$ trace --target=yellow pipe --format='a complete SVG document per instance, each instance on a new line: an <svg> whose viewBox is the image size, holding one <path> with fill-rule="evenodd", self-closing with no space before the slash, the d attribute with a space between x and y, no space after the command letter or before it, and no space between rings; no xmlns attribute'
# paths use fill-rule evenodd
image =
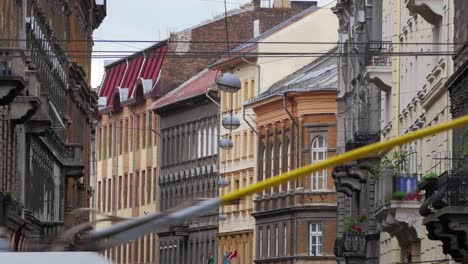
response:
<svg viewBox="0 0 468 264"><path fill-rule="evenodd" d="M323 169L336 166L344 163L363 158L375 153L421 138L448 130L468 125L468 115L467 115L448 122L433 126L418 130L414 132L369 145L350 151L344 153L320 162L313 164L306 165L302 167L251 185L224 195L219 198L224 205L238 200L246 196L251 195L276 186L299 177L304 176Z"/></svg>

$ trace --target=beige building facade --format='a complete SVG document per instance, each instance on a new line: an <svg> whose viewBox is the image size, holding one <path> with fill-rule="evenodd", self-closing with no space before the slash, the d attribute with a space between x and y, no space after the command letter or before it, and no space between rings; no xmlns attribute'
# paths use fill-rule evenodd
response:
<svg viewBox="0 0 468 264"><path fill-rule="evenodd" d="M375 65L367 68L365 73L368 80L377 84L381 91L381 140L386 140L393 137L450 120L450 102L446 82L453 72L453 63L450 55L437 55L438 52L445 54L453 52L453 20L455 11L453 0L427 1L408 0L404 1L383 1L382 12L382 36L384 52L434 54L429 56L421 55L383 57L387 64ZM417 183L424 174L433 172L439 175L451 168L450 157L450 148L452 144L451 132L447 132L417 140L388 152L386 156L392 163L399 154L404 164L402 169L408 176L396 176L399 172L380 178L377 187L376 209L375 213L381 230L380 237L380 263L410 262L449 259L442 251L442 243L438 241L430 241L426 234L426 228L422 223L423 218L419 214L420 203L416 197L409 197L409 193L418 193L417 185L411 184L410 190L406 190L407 196L401 201L396 201L395 194L398 177L414 178L410 182ZM389 185L395 188L388 190Z"/></svg>

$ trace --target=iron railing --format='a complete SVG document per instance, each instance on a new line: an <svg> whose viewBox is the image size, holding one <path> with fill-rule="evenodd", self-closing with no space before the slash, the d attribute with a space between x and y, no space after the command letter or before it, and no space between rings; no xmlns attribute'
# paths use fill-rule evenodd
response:
<svg viewBox="0 0 468 264"><path fill-rule="evenodd" d="M391 66L392 58L389 53L390 53L392 48L392 44L391 41L369 41L367 44L366 51L367 49L366 58L367 66Z"/></svg>

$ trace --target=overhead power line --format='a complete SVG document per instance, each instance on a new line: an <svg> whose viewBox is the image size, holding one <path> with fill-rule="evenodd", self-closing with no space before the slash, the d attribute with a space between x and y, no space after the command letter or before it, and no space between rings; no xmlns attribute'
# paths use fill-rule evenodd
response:
<svg viewBox="0 0 468 264"><path fill-rule="evenodd" d="M356 45L366 45L366 44L383 42L389 45L463 45L468 44L468 42L401 42L381 41L355 42L351 41L347 42L337 42L339 41L331 42L309 41L231 41L230 39L229 44L277 44L281 45L285 44L294 45L315 45L332 44L341 45L345 44ZM111 40L113 39L102 39L88 40L82 39L84 40L53 40L59 42L65 42L69 43L76 42L107 43L153 43L155 44L163 42L165 40L141 40L119 39ZM170 40L170 43L182 43L205 44L226 44L226 41L191 41L177 40ZM0 40L1 41L10 41L12 42L19 41L23 42L31 40L23 39L4 38Z"/></svg>

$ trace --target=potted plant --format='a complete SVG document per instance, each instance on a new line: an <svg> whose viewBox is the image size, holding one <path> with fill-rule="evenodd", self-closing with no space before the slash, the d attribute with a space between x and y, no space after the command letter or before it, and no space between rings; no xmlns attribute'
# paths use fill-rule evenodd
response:
<svg viewBox="0 0 468 264"><path fill-rule="evenodd" d="M419 183L419 189L421 190L425 190L432 189L436 186L438 179L439 175L437 173L433 172L429 172L422 176L422 177Z"/></svg>
<svg viewBox="0 0 468 264"><path fill-rule="evenodd" d="M406 193L414 193L417 189L417 178L415 175L411 175L406 172L407 161L409 154L407 151L395 151L391 159L385 157L381 164L387 167L391 166L393 168L395 177L395 183L396 191L400 191Z"/></svg>
<svg viewBox="0 0 468 264"><path fill-rule="evenodd" d="M345 147L346 151L348 151L356 148L356 146L355 142L353 138L347 138L346 141Z"/></svg>
<svg viewBox="0 0 468 264"><path fill-rule="evenodd" d="M345 221L345 231L343 235L343 238L346 251L361 251L365 250L366 242L364 229L362 226L367 219L367 215L361 214L354 218L347 218Z"/></svg>

